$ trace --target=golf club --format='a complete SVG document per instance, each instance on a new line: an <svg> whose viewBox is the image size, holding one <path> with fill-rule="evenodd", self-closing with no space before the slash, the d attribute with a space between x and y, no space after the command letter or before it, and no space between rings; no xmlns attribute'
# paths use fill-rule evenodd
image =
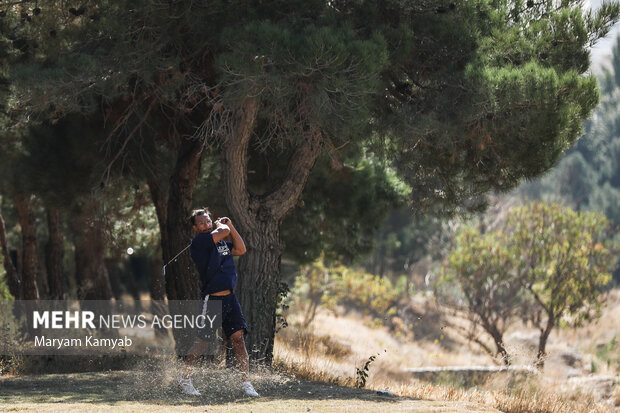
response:
<svg viewBox="0 0 620 413"><path fill-rule="evenodd" d="M162 275L165 276L166 274L166 266L167 266L171 263L176 260L179 255L180 255L185 251L191 246L191 241L187 246L178 253L169 261L162 267Z"/></svg>
<svg viewBox="0 0 620 413"><path fill-rule="evenodd" d="M162 275L165 276L166 274L166 266L167 266L171 263L176 260L176 258L180 255L191 246L191 241L187 246L178 253L169 261L162 267ZM228 219L224 219L223 218L222 223L226 224L228 221ZM220 220L219 218L216 222Z"/></svg>

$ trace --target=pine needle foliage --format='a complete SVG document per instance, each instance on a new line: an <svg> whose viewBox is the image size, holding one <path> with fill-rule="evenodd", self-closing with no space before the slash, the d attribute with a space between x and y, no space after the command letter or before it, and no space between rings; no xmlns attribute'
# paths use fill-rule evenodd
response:
<svg viewBox="0 0 620 413"><path fill-rule="evenodd" d="M589 49L617 21L620 10L618 2L607 2L595 12L583 9L581 0L550 0L526 2L521 0L403 1L198 1L135 0L76 3L50 0L42 7L28 0L8 7L0 25L5 37L12 42L14 80L19 86L14 105L28 106L57 117L72 111L89 111L109 104L108 119L124 126L152 114L149 108L158 107L160 127L162 119L181 119L166 131L199 138L213 146L227 139L234 110L247 95L261 100L254 145L264 150L293 145L315 127L335 144L348 142L373 144L376 151L386 152L413 191L410 199L416 209L450 213L461 207L475 209L484 206L483 194L492 189L506 190L549 169L581 133L581 124L599 101L595 79L587 74Z"/></svg>

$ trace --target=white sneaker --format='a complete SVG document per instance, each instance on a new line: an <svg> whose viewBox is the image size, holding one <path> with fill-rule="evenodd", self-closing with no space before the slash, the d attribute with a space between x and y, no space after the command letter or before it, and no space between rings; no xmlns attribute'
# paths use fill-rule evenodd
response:
<svg viewBox="0 0 620 413"><path fill-rule="evenodd" d="M179 377L179 385L181 389L182 393L189 395L198 396L202 395L195 388L192 382L191 378L187 378Z"/></svg>
<svg viewBox="0 0 620 413"><path fill-rule="evenodd" d="M243 382L241 387L246 395L252 397L259 397L259 395L256 391L252 385L249 381L245 381L247 382Z"/></svg>

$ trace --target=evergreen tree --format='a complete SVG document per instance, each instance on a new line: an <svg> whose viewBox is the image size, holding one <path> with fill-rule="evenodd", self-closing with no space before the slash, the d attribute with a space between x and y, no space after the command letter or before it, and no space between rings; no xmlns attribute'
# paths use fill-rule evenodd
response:
<svg viewBox="0 0 620 413"><path fill-rule="evenodd" d="M346 263L351 263L366 255L375 247L380 227L390 211L403 206L408 195L408 189L397 177L394 171L388 169L375 159L352 160L350 165L342 164L335 167L324 157L319 159L309 178L301 198L300 205L282 222L282 236L285 246L285 254L301 264L308 264L316 260L322 254L327 261L340 260Z"/></svg>
<svg viewBox="0 0 620 413"><path fill-rule="evenodd" d="M620 225L620 152L620 107L618 103L620 95L620 36L613 49L611 68L604 68L604 72L599 81L602 93L600 104L586 124L584 134L550 173L541 178L522 186L517 193L529 199L541 199L559 202L578 210L587 210L601 212L616 225ZM620 282L620 269L617 265L614 275L615 280Z"/></svg>

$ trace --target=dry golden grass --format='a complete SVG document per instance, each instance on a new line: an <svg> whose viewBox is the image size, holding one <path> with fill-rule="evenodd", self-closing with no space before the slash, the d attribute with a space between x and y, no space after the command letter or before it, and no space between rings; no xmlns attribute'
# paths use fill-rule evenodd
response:
<svg viewBox="0 0 620 413"><path fill-rule="evenodd" d="M182 365L174 358L162 357L146 359L132 370L89 372L66 374L41 374L12 377L0 376L0 411L81 411L94 412L105 411L128 412L228 412L283 413L315 411L337 413L355 412L382 413L389 411L393 413L499 413L499 411L476 403L436 401L377 394L373 391L353 388L346 378L332 381L350 386L346 387L314 381L298 380L280 371L258 366L252 370L251 378L261 397L257 398L244 397L240 389L238 371L220 368L207 363L195 371L193 381L202 394L199 398L180 394L176 381ZM328 381L328 376L318 374L313 378Z"/></svg>
<svg viewBox="0 0 620 413"><path fill-rule="evenodd" d="M364 317L358 315L338 316L323 310L307 330L299 330L294 327L295 314L289 317L293 325L276 336L275 365L302 379L320 381L345 386L355 386L355 372L372 354L380 354L371 365L366 387L375 390L387 390L394 394L423 400L448 401L482 404L506 413L614 413L614 406L599 403L590 394L577 390L566 391L554 377L531 377L526 380L495 379L477 388L467 389L457 385L439 385L415 380L402 369L406 367L458 365L492 365L493 359L467 343L445 330L445 336L425 341L413 342L401 341L384 328L370 328ZM606 308L596 327L589 326L580 331L555 333L556 346L569 334L580 339L571 341L571 345L584 346L588 337L600 337L604 339L620 325L620 294L613 292L610 300L612 304ZM613 403L620 406L620 389L615 390Z"/></svg>
<svg viewBox="0 0 620 413"><path fill-rule="evenodd" d="M263 397L258 400L242 398L233 383L239 378L233 373L208 367L196 373L195 382L204 393L200 399L190 399L180 395L175 384L180 367L175 360L154 361L147 357L132 370L116 372L101 368L99 372L32 376L0 377L0 411L201 411L218 412L243 410L258 413L312 411L345 413L363 411L369 413L397 412L524 413L620 413L620 385L613 389L609 405L597 404L597 398L581 388L566 388L558 375L531 377L526 380L514 380L506 376L491 380L475 388L467 388L457 383L453 385L421 382L402 370L406 367L492 364L491 358L439 326L437 336L431 335L413 340L396 336L384 328L372 328L367 318L353 314L337 317L333 313L321 312L309 329L301 330L293 326L281 331L276 338L274 371L253 371L252 380ZM585 351L591 341L608 343L620 326L620 293L610 292L610 303L597 323L578 330L555 333L550 344L552 348L573 347ZM370 356L380 354L370 365L366 389L388 391L399 397L381 396L372 391L353 389L356 383L356 368L363 366ZM604 372L617 375L616 366L611 366ZM282 371L293 373L298 381Z"/></svg>
<svg viewBox="0 0 620 413"><path fill-rule="evenodd" d="M457 402L481 404L505 413L608 413L612 412L611 408L597 404L590 398L573 400L566 396L552 393L542 387L535 390L522 388L501 390L497 389L456 389L451 386L445 386L411 380L404 380L397 374L387 374L379 380L374 374L368 382L366 389L388 391L395 395L409 397L420 400ZM289 352L286 359L278 357L276 361L276 366L285 370L304 380L319 381L341 386L355 386L355 378L335 375L328 370L332 365L328 362L321 363L316 360L321 357L315 354L312 361L305 359L294 359Z"/></svg>

